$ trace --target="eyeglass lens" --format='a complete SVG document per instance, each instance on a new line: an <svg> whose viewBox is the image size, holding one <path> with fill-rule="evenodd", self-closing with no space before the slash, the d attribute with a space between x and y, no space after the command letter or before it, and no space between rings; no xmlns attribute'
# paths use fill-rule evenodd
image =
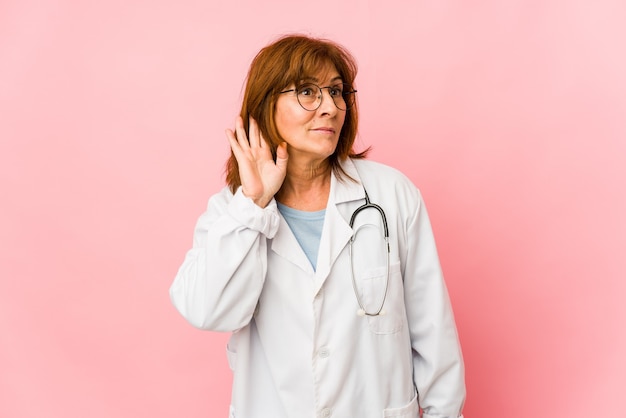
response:
<svg viewBox="0 0 626 418"><path fill-rule="evenodd" d="M353 90L351 85L345 83L341 83L327 87L320 87L311 83L307 83L297 87L297 100L304 109L312 111L317 109L321 104L322 100L322 89L327 89L330 96L333 100L337 108L341 110L346 110L353 106L354 102L354 96L356 92Z"/></svg>

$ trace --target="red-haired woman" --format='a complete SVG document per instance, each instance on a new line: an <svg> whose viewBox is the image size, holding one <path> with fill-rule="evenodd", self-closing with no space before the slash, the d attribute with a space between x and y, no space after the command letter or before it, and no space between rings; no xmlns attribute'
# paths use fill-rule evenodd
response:
<svg viewBox="0 0 626 418"><path fill-rule="evenodd" d="M356 63L346 49L331 41L296 35L283 37L260 51L250 66L241 113L234 130L225 131L233 153L227 165L227 188L210 198L207 211L198 219L193 243L169 291L175 307L193 325L202 329L233 332L226 351L234 377L230 416L238 418L301 418L308 417L374 418L461 417L465 396L464 367L455 324L428 217L420 192L409 179L395 169L364 159L366 153L353 151L358 119L355 87Z"/></svg>

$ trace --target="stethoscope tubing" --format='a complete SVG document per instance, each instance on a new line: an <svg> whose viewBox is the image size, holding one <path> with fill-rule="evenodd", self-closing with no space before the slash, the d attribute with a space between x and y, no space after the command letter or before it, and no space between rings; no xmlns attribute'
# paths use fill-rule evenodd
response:
<svg viewBox="0 0 626 418"><path fill-rule="evenodd" d="M370 201L367 191L364 188L365 194L365 203L357 208L353 213L350 220L349 225L354 231L350 241L349 249L350 257L351 276L353 288L359 307L357 314L360 316L378 316L384 314L383 308L386 300L389 284L389 270L390 252L388 227L385 213L383 209L378 205ZM365 307L359 292L354 273L354 265L352 245L356 237L357 230L355 232L353 226L357 215L364 210L370 208L377 209L381 217L383 225L383 239L384 239L387 252L386 257L386 271L384 292L377 309L373 311L368 311Z"/></svg>

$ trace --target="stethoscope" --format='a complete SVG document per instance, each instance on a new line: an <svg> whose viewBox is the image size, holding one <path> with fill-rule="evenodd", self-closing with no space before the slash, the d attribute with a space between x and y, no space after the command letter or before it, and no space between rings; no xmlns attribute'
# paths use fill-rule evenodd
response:
<svg viewBox="0 0 626 418"><path fill-rule="evenodd" d="M354 231L349 244L351 276L353 288L359 307L356 315L363 316L375 316L384 315L385 311L383 309L386 300L389 281L389 262L390 258L389 235L386 217L384 210L378 205L371 202L365 188L365 203L357 208L353 213L350 220L349 225ZM359 229L366 226L374 226L371 224L366 224L354 230L353 227L356 216L363 211L370 208L376 209L379 213L381 217L383 225L383 236L387 252L386 257L386 270L384 291L377 309L369 312L365 307L362 300L356 283L354 271L353 249L352 247Z"/></svg>

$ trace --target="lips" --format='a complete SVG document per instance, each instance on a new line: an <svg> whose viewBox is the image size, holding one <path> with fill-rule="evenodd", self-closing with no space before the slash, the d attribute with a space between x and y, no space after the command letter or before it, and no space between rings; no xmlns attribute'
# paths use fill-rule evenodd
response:
<svg viewBox="0 0 626 418"><path fill-rule="evenodd" d="M325 133L335 133L335 129L331 127L318 127L320 128L315 128L311 130Z"/></svg>

